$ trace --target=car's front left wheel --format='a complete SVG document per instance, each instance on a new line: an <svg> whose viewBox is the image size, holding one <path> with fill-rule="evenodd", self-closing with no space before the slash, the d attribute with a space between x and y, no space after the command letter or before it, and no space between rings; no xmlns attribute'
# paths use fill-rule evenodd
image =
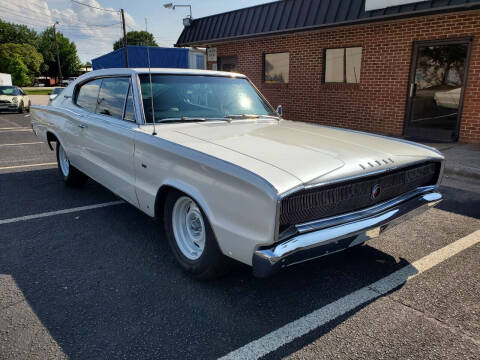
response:
<svg viewBox="0 0 480 360"><path fill-rule="evenodd" d="M20 114L24 113L25 111L25 106L23 101L21 101L18 108L17 112Z"/></svg>
<svg viewBox="0 0 480 360"><path fill-rule="evenodd" d="M222 253L218 245L214 234L207 218L205 214L198 204L190 197L180 192L172 191L167 196L164 211L164 220L165 232L170 246L177 261L184 270L199 279L208 279L217 277L225 273L228 268L228 260Z"/></svg>
<svg viewBox="0 0 480 360"><path fill-rule="evenodd" d="M85 185L88 179L86 175L71 165L67 155L61 143L57 141L56 151L58 167L60 174L63 178L64 182L69 186L76 187L80 187Z"/></svg>

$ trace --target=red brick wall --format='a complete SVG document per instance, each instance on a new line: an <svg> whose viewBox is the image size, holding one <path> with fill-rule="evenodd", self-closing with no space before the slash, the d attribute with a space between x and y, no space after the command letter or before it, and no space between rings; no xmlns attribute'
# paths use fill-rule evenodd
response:
<svg viewBox="0 0 480 360"><path fill-rule="evenodd" d="M480 143L480 11L460 13L414 18L402 20L296 33L287 35L248 39L211 45L217 47L218 56L237 56L238 62L237 71L246 74L269 100L273 106L282 104L284 109L284 117L289 119L307 121L398 136L402 135L403 131L409 73L414 41L420 41L462 37L474 37L459 140L465 142ZM322 84L322 77L324 48L363 46L363 52L360 84ZM288 84L268 84L263 82L263 53L290 51L290 79Z"/></svg>

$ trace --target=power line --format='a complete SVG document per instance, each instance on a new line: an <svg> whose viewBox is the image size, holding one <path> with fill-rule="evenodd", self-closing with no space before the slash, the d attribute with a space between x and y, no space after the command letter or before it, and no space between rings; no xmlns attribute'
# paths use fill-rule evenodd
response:
<svg viewBox="0 0 480 360"><path fill-rule="evenodd" d="M14 16L33 21L35 23L27 22L23 21L23 23L32 26L38 26L40 27L45 25L45 22L53 22L58 19L53 18L49 18L44 20L27 16L10 9L6 8L2 10L8 15ZM119 21L118 23L108 24L103 25L99 24L95 24L87 25L86 24L80 25L68 25L60 24L62 31L66 31L66 29L79 30L99 30L99 28L105 28L120 25ZM105 29L101 31L108 30ZM44 15L47 16L49 15Z"/></svg>
<svg viewBox="0 0 480 360"><path fill-rule="evenodd" d="M104 11L119 13L119 11L110 9L103 8L94 6L80 2L75 0L70 0L73 2L77 4L82 5L87 7Z"/></svg>

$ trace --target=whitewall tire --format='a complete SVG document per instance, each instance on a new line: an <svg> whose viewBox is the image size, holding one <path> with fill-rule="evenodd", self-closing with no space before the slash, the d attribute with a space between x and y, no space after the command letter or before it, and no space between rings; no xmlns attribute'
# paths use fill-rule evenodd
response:
<svg viewBox="0 0 480 360"><path fill-rule="evenodd" d="M75 187L80 187L85 185L88 179L86 175L71 165L66 152L61 143L57 141L56 150L57 160L59 172L62 177L64 181L68 186Z"/></svg>
<svg viewBox="0 0 480 360"><path fill-rule="evenodd" d="M224 274L228 268L228 259L222 254L208 220L205 214L196 201L187 195L177 191L171 190L167 196L164 208L164 225L167 238L172 251L179 265L187 272L197 278L202 279L214 278Z"/></svg>

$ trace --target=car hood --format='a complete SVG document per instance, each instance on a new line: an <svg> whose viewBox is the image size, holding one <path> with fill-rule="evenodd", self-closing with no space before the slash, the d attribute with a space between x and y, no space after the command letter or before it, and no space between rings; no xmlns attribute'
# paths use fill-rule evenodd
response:
<svg viewBox="0 0 480 360"><path fill-rule="evenodd" d="M0 95L0 100L6 100L11 102L15 96L11 95Z"/></svg>
<svg viewBox="0 0 480 360"><path fill-rule="evenodd" d="M312 185L397 167L424 159L443 159L436 150L426 146L382 136L294 121L280 120L238 120L230 123L224 122L187 124L176 129L175 132L189 137L193 141L183 140L183 144L243 167L265 178L281 193L299 185ZM233 158L231 152L237 153Z"/></svg>

